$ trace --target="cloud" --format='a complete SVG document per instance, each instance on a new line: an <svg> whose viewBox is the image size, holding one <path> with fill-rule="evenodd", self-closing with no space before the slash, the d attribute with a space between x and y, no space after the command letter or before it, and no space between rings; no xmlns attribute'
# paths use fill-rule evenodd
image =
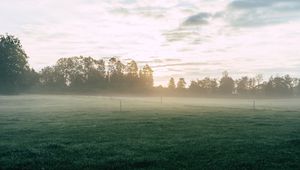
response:
<svg viewBox="0 0 300 170"><path fill-rule="evenodd" d="M172 42L180 41L185 40L191 40L191 38L195 37L199 37L200 35L198 31L193 28L180 27L178 28L173 30L169 30L163 33L164 36L166 37L167 41Z"/></svg>
<svg viewBox="0 0 300 170"><path fill-rule="evenodd" d="M173 62L171 61L176 62L181 62L182 60L183 59L175 58L166 58L165 61L168 62Z"/></svg>
<svg viewBox="0 0 300 170"><path fill-rule="evenodd" d="M128 9L124 8L112 9L112 12L117 14L126 15L134 15L147 17L154 18L158 18L165 17L165 11L167 11L163 8L149 8L145 7L143 8L134 8Z"/></svg>
<svg viewBox="0 0 300 170"><path fill-rule="evenodd" d="M212 16L212 14L205 12L201 12L199 13L191 16L183 22L183 25L187 26L192 25L204 25L209 23L209 21L208 21Z"/></svg>
<svg viewBox="0 0 300 170"><path fill-rule="evenodd" d="M225 20L227 20L232 26L239 27L253 27L271 25L275 24L279 24L289 22L293 20L299 20L300 14L300 1L288 0L262 0L264 1L258 0L236 0L229 3L224 13Z"/></svg>
<svg viewBox="0 0 300 170"><path fill-rule="evenodd" d="M229 3L228 7L232 9L247 9L264 8L273 8L278 9L289 8L292 6L298 5L299 7L299 1L291 0L263 0L265 1L257 0L235 0L230 3Z"/></svg>
<svg viewBox="0 0 300 170"><path fill-rule="evenodd" d="M174 63L166 64L151 66L154 68L159 68L163 67L161 68L172 67L176 67L180 66L183 67L188 66L186 67L193 66L203 66L214 65L218 65L221 63L217 63L203 62L181 62L179 63Z"/></svg>

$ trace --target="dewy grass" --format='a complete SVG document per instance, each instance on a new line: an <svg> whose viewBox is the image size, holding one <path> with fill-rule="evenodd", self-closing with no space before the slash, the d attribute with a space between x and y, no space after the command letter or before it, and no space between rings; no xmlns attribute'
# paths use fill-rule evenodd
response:
<svg viewBox="0 0 300 170"><path fill-rule="evenodd" d="M300 113L297 99L285 100L257 100L258 109L253 112L251 100L245 100L174 98L166 98L160 104L160 98L136 98L88 96L61 96L32 95L28 96L10 96L0 97L0 169L300 169ZM119 111L119 103L122 99L122 112Z"/></svg>

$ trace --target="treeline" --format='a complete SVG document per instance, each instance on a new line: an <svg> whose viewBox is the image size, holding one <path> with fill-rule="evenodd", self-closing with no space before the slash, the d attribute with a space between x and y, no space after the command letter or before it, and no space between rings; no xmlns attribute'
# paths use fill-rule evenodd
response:
<svg viewBox="0 0 300 170"><path fill-rule="evenodd" d="M174 78L169 79L168 88L157 87L161 93L172 95L171 94L179 95L194 96L228 96L251 97L283 97L300 96L300 79L292 77L288 75L282 76L271 76L268 80L264 81L262 74L252 77L245 76L235 80L231 77L229 75L227 71L224 71L222 76L220 80L213 78L206 77L206 78L199 80L194 80L188 85L184 79L185 78L180 78L176 84Z"/></svg>
<svg viewBox="0 0 300 170"><path fill-rule="evenodd" d="M265 82L261 74L254 77L243 77L235 80L225 71L221 79L207 78L192 81L188 84L183 77L175 81L173 77L170 79L167 87L160 86L156 87L153 86L153 71L148 64L139 69L138 64L133 60L123 64L117 57L113 57L108 60L99 59L99 60L89 57L77 56L79 57L62 58L57 61L55 65L46 67L37 72L28 65L28 57L24 51L18 38L10 35L0 35L0 93L19 93L24 92L31 93L60 93L64 92L71 93L96 93L105 94L103 93L144 94L174 96L240 96L244 97L261 96L277 97L280 96L300 96L300 83L299 79L290 77L289 75L271 77Z"/></svg>
<svg viewBox="0 0 300 170"><path fill-rule="evenodd" d="M45 90L61 91L65 90L70 91L100 91L100 90L109 92L122 92L126 91L131 92L141 92L151 90L153 86L153 72L150 66L146 65L141 69L139 69L137 63L133 60L129 61L127 64L123 64L120 60L114 57L110 58L107 64L103 59L97 60L90 57L81 57L60 58L54 66L44 68L38 73L39 79L37 86Z"/></svg>
<svg viewBox="0 0 300 170"><path fill-rule="evenodd" d="M103 59L97 60L91 57L85 57L81 56L77 57L63 58L59 59L54 66L50 66L43 68L39 73L30 68L27 61L28 57L22 48L20 41L16 37L9 35L0 35L0 93L16 93L25 91L38 92L96 92L119 93L129 92L132 93L139 93L150 92L153 88L153 72L150 66L147 64L140 69L134 59L125 64L115 57L110 58L106 63Z"/></svg>

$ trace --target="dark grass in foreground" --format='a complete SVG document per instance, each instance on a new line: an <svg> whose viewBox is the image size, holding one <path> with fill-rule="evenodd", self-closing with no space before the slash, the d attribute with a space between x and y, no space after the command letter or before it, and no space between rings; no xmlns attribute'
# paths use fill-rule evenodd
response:
<svg viewBox="0 0 300 170"><path fill-rule="evenodd" d="M0 169L300 169L300 111L278 111L239 109L178 106L174 109L170 106L139 109L120 112L90 106L86 107L82 106L67 107L53 109L54 105L34 109L34 105L26 107L28 103L23 107L0 108Z"/></svg>

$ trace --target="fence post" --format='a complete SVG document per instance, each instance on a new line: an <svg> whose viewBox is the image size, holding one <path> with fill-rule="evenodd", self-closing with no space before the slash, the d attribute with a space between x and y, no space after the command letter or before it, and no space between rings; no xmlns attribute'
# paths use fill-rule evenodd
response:
<svg viewBox="0 0 300 170"><path fill-rule="evenodd" d="M120 99L119 103L120 101L120 112L122 112L122 100Z"/></svg>
<svg viewBox="0 0 300 170"><path fill-rule="evenodd" d="M163 102L163 97L161 95L160 100L161 105Z"/></svg>

